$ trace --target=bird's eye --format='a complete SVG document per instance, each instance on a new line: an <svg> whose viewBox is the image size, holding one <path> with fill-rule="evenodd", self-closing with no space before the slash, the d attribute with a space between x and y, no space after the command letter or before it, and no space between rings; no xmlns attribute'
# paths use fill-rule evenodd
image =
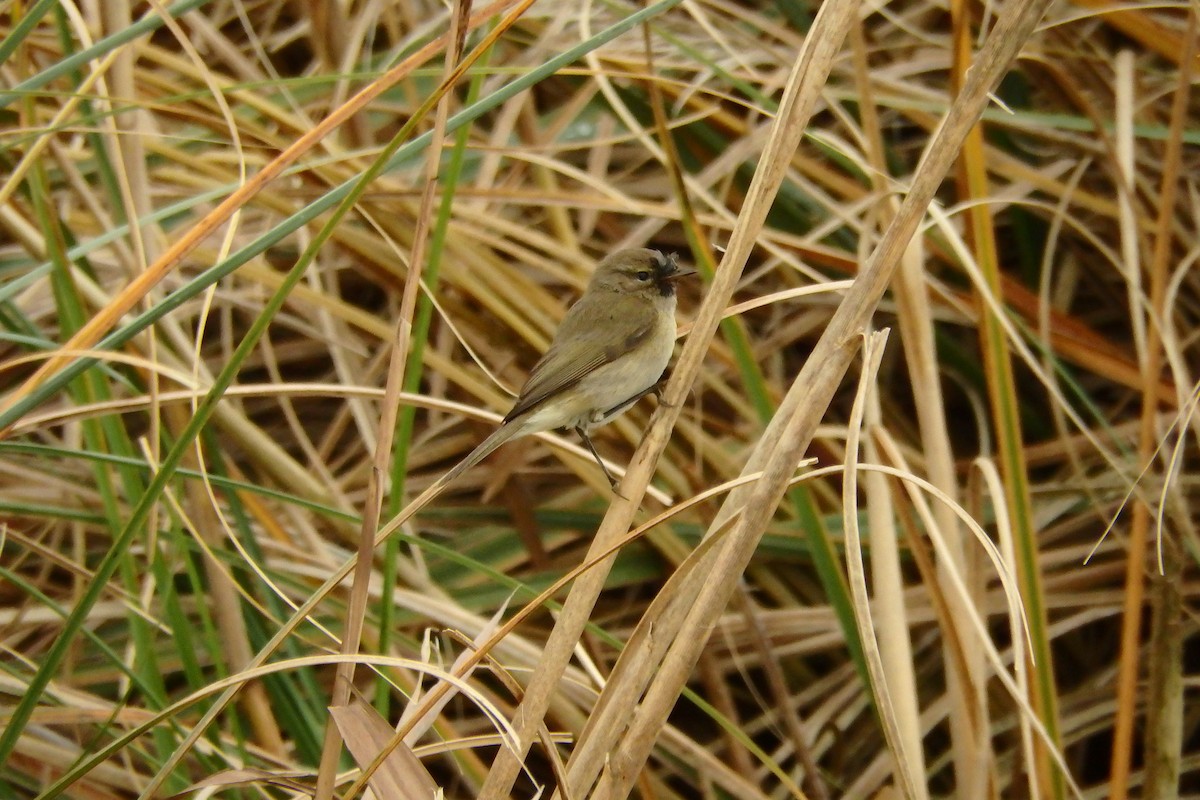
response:
<svg viewBox="0 0 1200 800"><path fill-rule="evenodd" d="M640 281L646 281L650 279L651 273L647 271L643 270L636 273L635 277Z"/></svg>

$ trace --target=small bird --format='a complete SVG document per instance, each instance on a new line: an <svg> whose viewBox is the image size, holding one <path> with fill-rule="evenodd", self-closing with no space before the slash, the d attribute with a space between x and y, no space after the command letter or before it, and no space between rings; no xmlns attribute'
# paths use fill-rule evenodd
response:
<svg viewBox="0 0 1200 800"><path fill-rule="evenodd" d="M657 390L673 350L676 333L676 280L696 274L695 269L679 267L675 254L665 255L653 249L625 249L609 255L598 264L585 292L565 315L547 351L533 368L516 401L499 427L436 483L444 487L503 444L519 437L555 429L573 429L580 435L615 490L617 483L605 466L590 439L590 431L620 415L642 397Z"/></svg>

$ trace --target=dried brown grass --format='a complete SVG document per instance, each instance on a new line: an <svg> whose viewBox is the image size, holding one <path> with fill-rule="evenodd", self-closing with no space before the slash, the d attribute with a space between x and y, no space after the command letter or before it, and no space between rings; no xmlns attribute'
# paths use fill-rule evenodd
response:
<svg viewBox="0 0 1200 800"><path fill-rule="evenodd" d="M9 121L0 208L4 379L0 387L0 632L0 795L33 796L347 795L434 782L450 797L565 797L1180 796L1196 791L1194 721L1184 701L1193 665L1199 308L1193 7L1184 3L1105 8L1014 0L995 6L826 2L813 20L716 0L652 6L645 34L636 26L509 96L507 87L642 6L500 2L471 9L459 52L443 5L360 1L333 15L322 4L212 3L41 84L35 79L76 49L162 9L120 2L57 8L27 30L9 13L0 76ZM600 435L600 449L630 472L617 500L585 453L553 436L509 446L411 516L396 516L492 426L601 253L638 245L679 251L707 272L704 287L681 298L686 335L664 409L647 400ZM438 84L506 13L513 23L433 108ZM332 208L391 142L402 148L334 226ZM893 329L867 370L854 357L865 327ZM971 90L991 88L988 69L1006 74L975 132ZM421 371L412 386L392 353L398 340ZM437 160L411 141L440 128ZM82 357L97 363L67 384L60 376ZM203 401L231 361L234 384ZM374 557L345 583L363 542ZM467 124L456 114L499 99ZM356 762L337 761L346 735Z"/></svg>

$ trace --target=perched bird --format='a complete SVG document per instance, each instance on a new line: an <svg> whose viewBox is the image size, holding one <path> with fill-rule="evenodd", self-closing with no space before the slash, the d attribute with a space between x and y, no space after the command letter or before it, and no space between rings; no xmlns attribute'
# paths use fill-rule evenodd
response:
<svg viewBox="0 0 1200 800"><path fill-rule="evenodd" d="M676 280L695 274L695 269L679 267L676 256L649 249L626 249L609 255L598 264L585 292L565 315L547 351L533 368L516 401L499 427L436 483L445 486L503 444L515 438L555 429L573 429L578 433L615 489L616 483L596 451L589 434L592 429L617 417L643 396L656 390L671 356L676 335Z"/></svg>

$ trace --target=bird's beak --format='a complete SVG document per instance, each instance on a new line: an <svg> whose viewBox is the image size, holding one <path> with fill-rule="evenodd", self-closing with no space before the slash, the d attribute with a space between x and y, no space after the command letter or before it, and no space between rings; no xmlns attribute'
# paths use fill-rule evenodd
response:
<svg viewBox="0 0 1200 800"><path fill-rule="evenodd" d="M662 280L673 282L698 274L696 269L689 267L678 268L678 269L670 274L663 277Z"/></svg>

